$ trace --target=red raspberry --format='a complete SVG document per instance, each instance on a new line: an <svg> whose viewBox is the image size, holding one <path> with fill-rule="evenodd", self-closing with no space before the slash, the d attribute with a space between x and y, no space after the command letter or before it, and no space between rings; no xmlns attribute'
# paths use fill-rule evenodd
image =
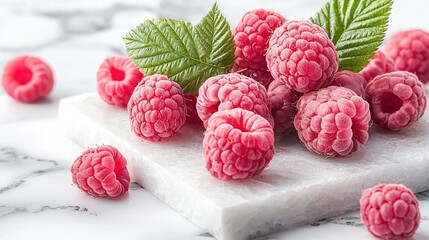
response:
<svg viewBox="0 0 429 240"><path fill-rule="evenodd" d="M187 122L189 123L202 124L202 122L198 115L197 108L196 110L196 105L197 101L198 93L192 94L184 93L185 99L186 99L187 111Z"/></svg>
<svg viewBox="0 0 429 240"><path fill-rule="evenodd" d="M373 79L367 86L368 103L369 102L371 106L372 119L375 123L384 128L394 131L398 131L415 123L424 113L427 101L423 85L414 74L404 71L395 71L397 72L388 73L380 75Z"/></svg>
<svg viewBox="0 0 429 240"><path fill-rule="evenodd" d="M366 94L365 90L367 83L364 78L360 75L356 73L350 71L344 70L345 71L340 71L336 73L333 81L331 85L336 86L344 87L349 89L353 91L359 96L365 99Z"/></svg>
<svg viewBox="0 0 429 240"><path fill-rule="evenodd" d="M415 234L420 222L419 204L413 192L402 184L381 184L367 189L363 191L360 201L360 213L363 222L371 234L378 238L387 239L395 239L399 240L412 238L411 237Z"/></svg>
<svg viewBox="0 0 429 240"><path fill-rule="evenodd" d="M386 56L384 52L380 50L377 50L375 54L370 60L368 64L358 73L362 76L363 76L367 83L377 76L382 74L391 72L396 70L394 63L390 58Z"/></svg>
<svg viewBox="0 0 429 240"><path fill-rule="evenodd" d="M275 151L274 146L274 134L271 124L261 116L250 111L239 108L222 111L214 113L209 119L203 142L204 150L204 156L206 160L206 167L213 177L223 180L243 179L248 178L260 173L269 163L273 157Z"/></svg>
<svg viewBox="0 0 429 240"><path fill-rule="evenodd" d="M106 145L95 148L90 148L85 151L76 159L71 168L73 182L83 191L91 195L101 197L109 197L114 198L122 196L129 190L130 178L127 168L127 161L115 147Z"/></svg>
<svg viewBox="0 0 429 240"><path fill-rule="evenodd" d="M171 139L185 125L187 108L185 102L185 98L181 88L176 82L172 82L166 75L155 74L144 78L139 82L132 95L128 104L128 111L132 128L136 135L144 139L152 141L166 141Z"/></svg>
<svg viewBox="0 0 429 240"><path fill-rule="evenodd" d="M262 9L257 9L244 14L233 32L236 46L235 54L236 58L233 70L237 72L241 70L247 69L241 73L258 81L266 87L273 79L268 69L265 57L269 39L273 33L273 31L285 22L285 18L279 14L274 12Z"/></svg>
<svg viewBox="0 0 429 240"><path fill-rule="evenodd" d="M105 59L98 69L97 76L97 86L98 92L101 98L107 103L115 106L126 107L131 96L135 88L139 82L143 79L143 74L139 70L133 63L131 59L127 57L116 57L112 56Z"/></svg>
<svg viewBox="0 0 429 240"><path fill-rule="evenodd" d="M277 134L289 133L293 128L293 119L297 111L296 104L301 94L294 91L287 87L284 82L275 80L271 82L268 88L268 100L272 108L272 113L274 120L274 132Z"/></svg>
<svg viewBox="0 0 429 240"><path fill-rule="evenodd" d="M236 108L241 108L252 111L266 118L269 122L273 124L273 120L268 102L267 91L260 83L248 77L234 73L222 75L209 78L200 88L196 106L199 116L203 122L206 128L208 120L213 113L220 111Z"/></svg>
<svg viewBox="0 0 429 240"><path fill-rule="evenodd" d="M294 125L298 132L299 137L309 150L319 154L324 154L328 156L337 156L335 155L345 156L361 149L368 140L368 133L370 118L369 104L350 89L335 86L331 86L317 91L310 92L305 94L299 99L297 104L298 112L295 117L294 121Z"/></svg>
<svg viewBox="0 0 429 240"><path fill-rule="evenodd" d="M419 30L409 30L407 31L400 32L394 35L388 40L385 48L387 56L393 59L395 65L398 70L404 70L410 72L415 73L418 77L423 83L429 83L429 33L425 31Z"/></svg>
<svg viewBox="0 0 429 240"><path fill-rule="evenodd" d="M276 29L269 42L269 47L266 57L269 69L274 79L283 81L292 89L302 93L318 89L322 86L331 83L338 68L338 55L333 44L323 29L309 21L304 20L300 21L287 21L280 27Z"/></svg>
<svg viewBox="0 0 429 240"><path fill-rule="evenodd" d="M52 89L53 89L54 81L53 73L48 65L40 59L29 56L19 56L9 61L4 68L3 78L2 84L7 94L19 101L24 102L34 102L48 96Z"/></svg>

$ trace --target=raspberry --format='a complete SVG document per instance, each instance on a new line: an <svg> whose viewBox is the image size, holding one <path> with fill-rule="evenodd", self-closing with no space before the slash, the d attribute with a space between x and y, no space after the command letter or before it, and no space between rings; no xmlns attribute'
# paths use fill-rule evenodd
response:
<svg viewBox="0 0 429 240"><path fill-rule="evenodd" d="M3 78L2 84L7 94L18 101L25 102L34 102L48 96L52 89L54 84L54 79L53 74L49 66L44 62L41 59L29 56L19 56L9 61L4 68Z"/></svg>
<svg viewBox="0 0 429 240"><path fill-rule="evenodd" d="M204 150L204 156L206 160L206 167L213 177L223 180L244 179L248 178L260 173L269 163L273 157L275 151L274 146L274 135L271 124L261 116L250 111L239 108L222 111L214 113L210 118L203 142Z"/></svg>
<svg viewBox="0 0 429 240"><path fill-rule="evenodd" d="M294 125L298 132L299 137L309 150L319 154L324 154L328 156L346 156L361 149L368 140L368 133L370 118L369 104L350 89L335 86L331 86L317 91L310 92L305 94L299 99L297 104L298 112L295 117L294 121Z"/></svg>
<svg viewBox="0 0 429 240"><path fill-rule="evenodd" d="M397 239L399 240L411 238L415 233L420 223L420 215L418 202L413 192L402 184L381 184L367 189L363 191L360 201L360 212L362 220L364 224L372 235L379 238L388 239Z"/></svg>
<svg viewBox="0 0 429 240"><path fill-rule="evenodd" d="M258 81L266 87L273 79L268 69L265 57L269 39L273 33L273 31L285 22L285 18L279 14L274 12L262 9L257 9L244 14L233 32L236 46L235 54L236 58L233 68L234 71L239 71L245 69L247 69L241 73Z"/></svg>
<svg viewBox="0 0 429 240"><path fill-rule="evenodd" d="M409 30L407 31L400 32L392 36L387 42L385 50L387 55L394 61L395 65L398 70L404 70L410 72L415 73L418 77L423 83L429 83L429 33L421 30Z"/></svg>
<svg viewBox="0 0 429 240"><path fill-rule="evenodd" d="M372 119L375 123L384 128L394 131L398 131L415 123L424 113L427 101L423 85L414 74L404 71L395 71L397 72L388 73L380 75L373 79L367 86L368 103L369 102L371 106Z"/></svg>
<svg viewBox="0 0 429 240"><path fill-rule="evenodd" d="M152 141L166 141L171 139L185 125L187 108L185 102L185 98L181 88L176 82L172 82L166 75L155 74L144 78L139 82L132 95L128 104L128 111L132 128L136 135L141 138Z"/></svg>
<svg viewBox="0 0 429 240"><path fill-rule="evenodd" d="M272 113L274 120L274 132L277 134L281 134L290 132L293 128L293 119L297 111L296 107L296 103L301 95L293 90L287 87L284 82L275 80L271 82L268 88L268 100L272 108Z"/></svg>
<svg viewBox="0 0 429 240"><path fill-rule="evenodd" d="M127 161L115 147L106 145L95 148L90 148L85 151L76 159L71 168L73 182L83 191L91 195L101 197L109 197L114 198L122 196L129 190L130 178L127 168Z"/></svg>
<svg viewBox="0 0 429 240"><path fill-rule="evenodd" d="M363 98L365 98L366 95L365 90L367 83L364 78L360 75L356 73L350 71L344 70L345 71L340 71L336 73L333 81L331 85L343 87L347 88L353 91L359 96Z"/></svg>
<svg viewBox="0 0 429 240"><path fill-rule="evenodd" d="M113 57L113 56L105 59L98 69L97 76L97 86L98 92L102 100L111 105L122 107L126 107L129 100L132 94L134 89L142 78L143 78L143 74L139 70L133 63L131 59L127 57Z"/></svg>
<svg viewBox="0 0 429 240"><path fill-rule="evenodd" d="M396 68L393 62L390 58L386 56L384 52L380 50L377 50L375 54L370 60L368 64L358 73L362 76L363 76L367 83L373 79L375 77L382 74L387 73L394 71L396 71Z"/></svg>
<svg viewBox="0 0 429 240"><path fill-rule="evenodd" d="M302 93L318 89L322 86L331 83L338 68L338 55L333 44L323 29L309 21L303 20L301 21L287 21L280 27L275 30L269 42L269 46L266 57L268 67L274 79L284 81L288 87Z"/></svg>
<svg viewBox="0 0 429 240"><path fill-rule="evenodd" d="M184 93L185 99L186 99L187 111L187 120L185 120L189 123L196 124L202 124L202 122L198 115L197 108L196 110L196 106L198 94L199 93L193 94Z"/></svg>
<svg viewBox="0 0 429 240"><path fill-rule="evenodd" d="M200 118L203 122L206 128L208 120L213 113L220 111L236 108L241 108L255 112L268 120L273 126L273 120L268 102L267 91L260 83L246 76L233 73L222 75L209 78L200 88L196 107Z"/></svg>

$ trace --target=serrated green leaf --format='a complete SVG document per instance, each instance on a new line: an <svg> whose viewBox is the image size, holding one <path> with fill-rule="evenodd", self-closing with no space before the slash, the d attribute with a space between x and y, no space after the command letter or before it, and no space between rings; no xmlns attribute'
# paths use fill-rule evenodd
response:
<svg viewBox="0 0 429 240"><path fill-rule="evenodd" d="M334 44L339 55L339 70L350 70L356 72L360 71L368 62L383 41L387 29L390 12L392 4L392 0L330 0L314 17L309 20L325 29L329 37Z"/></svg>
<svg viewBox="0 0 429 240"><path fill-rule="evenodd" d="M145 75L151 75L156 73L166 75L172 80L179 83L184 91L188 93L196 93L201 84L210 77L225 73L233 67L235 46L232 33L228 23L215 4L209 13L194 27L189 23L183 21L170 19L163 19L147 20L139 26L127 33L124 39L128 55Z"/></svg>

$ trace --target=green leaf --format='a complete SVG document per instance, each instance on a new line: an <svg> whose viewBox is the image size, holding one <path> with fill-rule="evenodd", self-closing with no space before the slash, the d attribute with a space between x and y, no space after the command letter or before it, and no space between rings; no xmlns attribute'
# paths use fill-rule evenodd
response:
<svg viewBox="0 0 429 240"><path fill-rule="evenodd" d="M228 72L232 67L234 60L235 45L230 27L226 19L215 4L210 11L195 27L190 23L172 19L161 19L147 20L139 26L127 33L124 39L128 56L133 59L134 63L145 75L160 74L166 75L172 80L180 84L183 90L188 93L193 93L197 92L201 84L210 77Z"/></svg>
<svg viewBox="0 0 429 240"><path fill-rule="evenodd" d="M331 0L314 16L309 20L325 29L329 37L334 44L339 55L339 70L350 70L356 72L360 71L368 62L383 41L388 25L388 21L392 4L392 0Z"/></svg>

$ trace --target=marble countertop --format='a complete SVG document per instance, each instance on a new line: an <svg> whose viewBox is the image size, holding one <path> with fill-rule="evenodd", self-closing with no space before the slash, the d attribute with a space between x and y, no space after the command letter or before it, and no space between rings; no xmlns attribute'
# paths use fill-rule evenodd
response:
<svg viewBox="0 0 429 240"><path fill-rule="evenodd" d="M47 100L33 104L17 103L0 90L0 239L119 239L148 239L152 240L171 239L213 239L212 237L185 219L137 184L132 184L128 196L118 201L94 198L82 193L72 184L70 170L71 162L84 150L62 135L56 122L59 99L96 90L95 80L96 70L103 59L109 55L124 55L124 48L121 38L127 31L147 18L162 17L178 18L195 22L208 10L213 1L186 0L103 0L55 0L2 0L0 4L0 70L4 67L7 60L20 54L31 54L46 60L54 70L56 78L55 89ZM346 215L320 220L312 224L273 234L262 239L316 239L373 239L363 226L357 211ZM238 0L234 1L220 0L218 4L233 25L244 11L258 7L277 9L290 19L307 19L324 4L324 0L273 0L269 1L253 0ZM429 29L426 13L429 4L424 0L414 0L412 5L406 0L396 0L388 35L400 29L419 27ZM414 239L419 240L429 239L429 191L418 194L423 221Z"/></svg>

